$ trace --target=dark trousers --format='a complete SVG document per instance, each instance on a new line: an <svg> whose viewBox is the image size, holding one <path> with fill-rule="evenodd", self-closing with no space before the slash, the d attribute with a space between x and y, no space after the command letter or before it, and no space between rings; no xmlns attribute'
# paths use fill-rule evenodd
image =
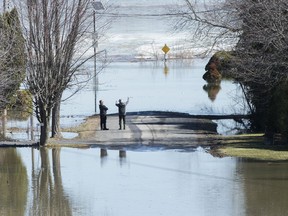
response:
<svg viewBox="0 0 288 216"><path fill-rule="evenodd" d="M107 116L105 115L100 115L100 126L101 130L106 129L107 129L106 124Z"/></svg>
<svg viewBox="0 0 288 216"><path fill-rule="evenodd" d="M125 117L127 116L123 115L119 115L119 126L120 128L118 129L122 129L122 121L123 123L123 129L125 129L126 120Z"/></svg>

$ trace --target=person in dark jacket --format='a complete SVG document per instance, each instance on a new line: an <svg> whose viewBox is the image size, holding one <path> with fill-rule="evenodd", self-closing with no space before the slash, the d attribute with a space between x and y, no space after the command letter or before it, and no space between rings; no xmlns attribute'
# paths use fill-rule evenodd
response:
<svg viewBox="0 0 288 216"><path fill-rule="evenodd" d="M122 121L123 123L123 128L125 131L126 118L125 120L126 116L126 106L129 102L129 97L128 97L126 102L122 102L122 101L120 98L117 104L117 100L115 104L118 108L119 122L119 130L123 129L122 128Z"/></svg>
<svg viewBox="0 0 288 216"><path fill-rule="evenodd" d="M105 106L103 101L101 100L99 101L100 117L100 126L101 130L109 130L106 126L107 116L107 112L108 108Z"/></svg>

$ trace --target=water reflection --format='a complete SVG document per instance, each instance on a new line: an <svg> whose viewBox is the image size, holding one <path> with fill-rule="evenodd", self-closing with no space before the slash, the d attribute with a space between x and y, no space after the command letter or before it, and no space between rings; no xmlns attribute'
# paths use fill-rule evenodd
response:
<svg viewBox="0 0 288 216"><path fill-rule="evenodd" d="M239 216L266 215L264 216L285 215L288 211L287 201L288 197L288 162L273 163L239 160L232 158L215 158L199 148L196 152L154 151L136 152L135 151L98 149L52 149L40 148L39 150L6 148L8 149L0 149L0 215L118 215L122 216L137 215L163 215L167 216L184 215L211 216L235 215ZM101 157L101 153L105 152L106 156Z"/></svg>
<svg viewBox="0 0 288 216"><path fill-rule="evenodd" d="M126 151L124 150L119 150L119 157L122 158L126 158Z"/></svg>
<svg viewBox="0 0 288 216"><path fill-rule="evenodd" d="M108 150L103 148L100 148L101 165L101 166L105 165L106 161L107 163L108 157ZM121 149L119 151L119 161L121 166L125 164L126 162L126 151Z"/></svg>
<svg viewBox="0 0 288 216"><path fill-rule="evenodd" d="M288 162L280 163L273 163L254 161L246 162L242 162L238 163L238 172L242 174L244 178L243 181L243 188L245 196L245 203L246 215L287 215L288 211L287 205L288 197L288 172L287 174L288 166Z"/></svg>
<svg viewBox="0 0 288 216"><path fill-rule="evenodd" d="M168 76L169 72L169 68L166 63L166 60L164 63L164 67L163 72L165 76Z"/></svg>
<svg viewBox="0 0 288 216"><path fill-rule="evenodd" d="M124 150L119 150L119 158L120 166L122 166L126 164L127 163L126 156L126 151Z"/></svg>
<svg viewBox="0 0 288 216"><path fill-rule="evenodd" d="M209 82L203 86L203 90L205 90L208 94L208 98L212 101L214 101L215 100L217 95L221 89L221 79L220 81L214 82Z"/></svg>
<svg viewBox="0 0 288 216"><path fill-rule="evenodd" d="M62 181L61 170L60 155L61 149L59 148L52 149L52 164L50 163L49 150L45 148L41 147L40 150L41 164L41 168L39 169L33 167L32 172L32 184L33 192L31 205L28 210L28 215L72 215L72 211L71 207L70 202L67 195L64 190Z"/></svg>
<svg viewBox="0 0 288 216"><path fill-rule="evenodd" d="M107 149L105 149L101 148L100 151L100 157L102 158L107 156L108 154Z"/></svg>
<svg viewBox="0 0 288 216"><path fill-rule="evenodd" d="M238 109L238 105L231 110L231 106L234 102L233 98L241 98L244 94L237 90L237 85L231 81L226 81L220 85L220 83L207 84L202 78L204 68L207 60L198 59L189 64L182 64L179 62L166 62L156 65L150 62L141 63L137 62L116 62L108 66L103 73L99 74L99 90L98 94L99 98L105 98L106 106L109 107L109 113L118 113L114 104L115 99L129 96L134 98L129 104L129 111L133 112L142 111L149 111L153 110L158 111L170 111L183 112L191 114L218 114L233 113ZM84 100L89 92L85 92L85 95L79 95L79 100ZM82 103L87 105L82 108L86 109L91 106L86 104L89 100L87 99ZM212 113L207 113L205 108L209 107Z"/></svg>
<svg viewBox="0 0 288 216"><path fill-rule="evenodd" d="M0 151L0 215L24 215L26 207L27 200L28 184L27 170L22 161L22 159L15 148L8 148Z"/></svg>
<svg viewBox="0 0 288 216"><path fill-rule="evenodd" d="M108 154L107 149L105 149L101 148L100 151L101 165L101 167L105 165L107 161L107 158Z"/></svg>

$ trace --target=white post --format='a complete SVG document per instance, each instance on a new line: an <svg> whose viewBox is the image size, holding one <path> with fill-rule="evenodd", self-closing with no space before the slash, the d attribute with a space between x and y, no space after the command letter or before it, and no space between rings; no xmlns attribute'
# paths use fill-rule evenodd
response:
<svg viewBox="0 0 288 216"><path fill-rule="evenodd" d="M6 10L6 0L3 0L3 11L5 14Z"/></svg>
<svg viewBox="0 0 288 216"><path fill-rule="evenodd" d="M95 104L95 115L97 112L97 64L96 66L97 61L96 57L97 53L96 51L98 41L98 37L96 29L96 12L97 10L101 10L105 9L103 5L100 1L93 1L92 3L93 11L94 9L93 16L93 37L94 55L94 80L95 96L94 100Z"/></svg>
<svg viewBox="0 0 288 216"><path fill-rule="evenodd" d="M4 139L6 136L6 131L7 117L7 109L5 109L3 110L2 121L2 129L4 131L2 131Z"/></svg>
<svg viewBox="0 0 288 216"><path fill-rule="evenodd" d="M97 64L96 53L97 55L96 49L96 45L97 41L96 36L96 13L94 9L93 16L93 41L94 57L94 80L93 78L94 82L94 88L95 88L94 90L95 96L94 100L95 104L95 115L97 112L97 86L96 88L97 82L96 83L97 75L97 67L96 62Z"/></svg>

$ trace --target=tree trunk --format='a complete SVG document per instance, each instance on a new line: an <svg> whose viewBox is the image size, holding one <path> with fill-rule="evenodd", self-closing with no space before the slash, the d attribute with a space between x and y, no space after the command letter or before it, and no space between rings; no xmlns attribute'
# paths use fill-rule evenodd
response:
<svg viewBox="0 0 288 216"><path fill-rule="evenodd" d="M7 109L5 109L3 110L2 119L2 129L3 137L5 140L6 136L6 132L7 118Z"/></svg>
<svg viewBox="0 0 288 216"><path fill-rule="evenodd" d="M41 101L39 104L38 113L35 114L40 116L39 117L38 119L40 123L40 146L45 146L47 143L49 137L50 121L51 108L47 108Z"/></svg>
<svg viewBox="0 0 288 216"><path fill-rule="evenodd" d="M47 121L42 122L40 128L41 128L40 131L41 132L40 135L40 144L41 146L45 146L47 144L49 133L49 120Z"/></svg>
<svg viewBox="0 0 288 216"><path fill-rule="evenodd" d="M60 124L60 112L61 100L61 96L60 99L57 101L52 110L52 117L51 122L52 120L52 126L51 130L52 134L51 137L54 138L60 138L62 137L61 133Z"/></svg>

